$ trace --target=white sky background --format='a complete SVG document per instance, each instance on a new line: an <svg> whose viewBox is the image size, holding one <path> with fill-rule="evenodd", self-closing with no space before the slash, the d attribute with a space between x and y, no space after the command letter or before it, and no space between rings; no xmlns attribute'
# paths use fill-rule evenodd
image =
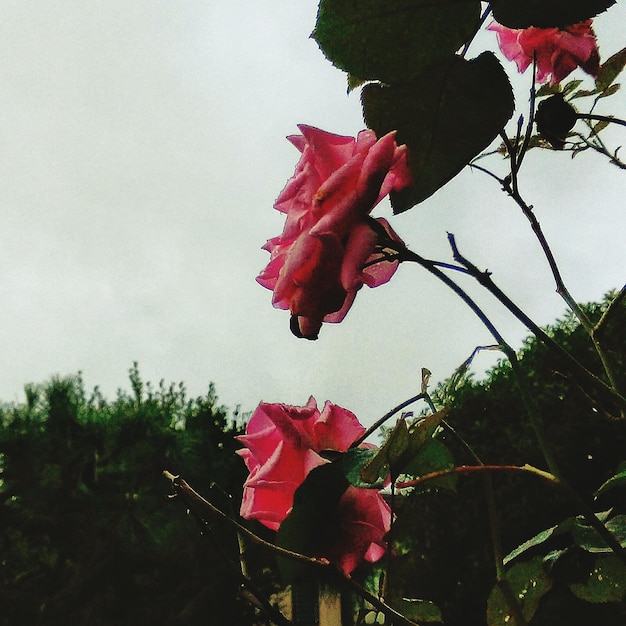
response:
<svg viewBox="0 0 626 626"><path fill-rule="evenodd" d="M363 128L358 92L347 97L345 76L327 62L309 35L314 25L316 3L288 0L257 1L123 0L37 2L26 0L4 0L0 14L0 400L23 401L23 384L82 372L88 390L97 384L111 398L119 387L129 389L127 370L137 360L145 380L183 381L192 395L203 394L213 380L221 403L251 411L260 400L303 404L312 393L321 404L327 399L353 410L366 424L419 390L420 367L431 368L434 380L444 379L479 345L493 342L485 329L453 294L418 266L403 265L387 286L362 290L346 320L339 325L325 325L317 342L295 339L288 330L289 313L271 308L271 294L253 280L269 260L261 245L282 230L283 216L271 207L297 162L299 153L284 139L302 122L347 136ZM520 180L522 194L535 208L572 294L581 301L596 299L624 282L626 262L624 203L626 174L590 152L575 158L532 150L527 157ZM428 257L450 261L445 231L454 232L462 251L474 262L493 271L494 279L542 325L551 322L565 310L525 218L490 178L466 171L425 203L390 221L411 248ZM603 60L620 48L626 10L622 3L594 21ZM526 334L522 327L465 279L507 339L516 347ZM518 113L526 107L529 75L518 78L513 63L504 62L517 88ZM625 95L621 92L598 111L626 117ZM617 126L604 134L610 148L626 143L625 128ZM495 355L480 355L475 364L479 375L494 361ZM386 200L374 214L390 215ZM495 36L489 32L481 40L495 47ZM506 163L491 161L504 175Z"/></svg>

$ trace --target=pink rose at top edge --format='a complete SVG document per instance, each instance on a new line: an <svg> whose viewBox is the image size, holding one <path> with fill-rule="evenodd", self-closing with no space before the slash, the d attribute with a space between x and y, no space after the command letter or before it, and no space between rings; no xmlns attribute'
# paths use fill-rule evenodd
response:
<svg viewBox="0 0 626 626"><path fill-rule="evenodd" d="M270 261L256 281L273 292L273 306L291 311L292 317L292 330L298 337L316 339L323 322L340 322L345 316L362 284L374 287L389 281L399 263L382 260L383 255L376 251L379 237L369 224L369 214L376 204L391 191L399 191L410 184L411 176L407 163L407 147L396 145L394 132L378 139L372 130L361 131L356 138L337 135L310 126L299 125L302 134L287 138L302 153L293 175L275 202L276 209L287 215L281 236L270 239L263 248L270 253ZM400 241L387 222L378 219L390 238Z"/></svg>
<svg viewBox="0 0 626 626"><path fill-rule="evenodd" d="M592 76L597 76L599 69L599 54L596 37L592 27L592 20L588 20L562 28L542 28L532 27L525 29L511 29L492 21L488 29L496 32L500 49L506 58L516 63L521 74L533 63L533 55L536 54L537 73L536 80L540 83L550 80L551 85L559 83L575 69L579 67Z"/></svg>
<svg viewBox="0 0 626 626"><path fill-rule="evenodd" d="M325 450L344 452L366 431L353 413L328 401L320 412L312 396L304 407L281 404L260 403L250 419L245 434L237 438L245 446L238 451L250 472L245 484L240 514L247 519L255 519L272 530L278 529L291 510L295 492L311 470L327 462L319 453ZM363 560L374 562L382 557L386 550L384 538L390 527L391 515L389 507L378 491L349 487L340 500L337 513L321 531L323 537L324 553L316 556L324 556L349 573Z"/></svg>

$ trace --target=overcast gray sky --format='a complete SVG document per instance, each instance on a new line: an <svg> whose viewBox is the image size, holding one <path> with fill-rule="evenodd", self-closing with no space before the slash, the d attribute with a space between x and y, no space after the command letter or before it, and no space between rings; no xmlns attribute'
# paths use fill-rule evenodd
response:
<svg viewBox="0 0 626 626"><path fill-rule="evenodd" d="M326 61L310 37L317 3L288 0L215 2L184 0L59 0L55 2L4 0L0 9L0 400L22 401L24 384L82 371L88 389L97 384L111 397L118 387L128 388L127 370L136 360L146 380L184 381L192 394L202 394L213 380L222 403L251 411L260 400L304 404L311 393L322 403L326 398L353 410L366 424L418 390L420 367L430 367L436 380L446 377L478 345L492 342L486 331L451 293L417 266L402 266L389 284L373 290L363 289L344 323L325 326L317 343L296 339L288 331L288 313L271 308L271 294L253 280L268 260L262 243L281 232L283 217L271 207L297 162L298 153L285 139L301 121L340 134L356 134L363 126L357 93L346 96L345 76ZM581 301L595 299L624 283L626 175L597 155L544 154L530 151L521 178L521 193L534 205L572 293ZM463 251L518 300L539 323L549 323L565 309L524 217L489 178L466 171L422 205L390 221L411 248L430 258L450 260L445 231L454 232ZM622 3L595 21L603 60L625 44L619 38L626 14ZM526 332L487 297L474 289L510 343L517 346ZM528 76L517 77L514 64L505 62L516 87L519 112L526 107ZM602 111L626 117L625 96L618 93ZM623 127L605 133L609 147L626 143ZM475 364L479 374L494 361L485 354ZM388 204L382 203L375 214L389 216ZM495 47L491 32L480 39ZM504 173L505 163L493 162Z"/></svg>

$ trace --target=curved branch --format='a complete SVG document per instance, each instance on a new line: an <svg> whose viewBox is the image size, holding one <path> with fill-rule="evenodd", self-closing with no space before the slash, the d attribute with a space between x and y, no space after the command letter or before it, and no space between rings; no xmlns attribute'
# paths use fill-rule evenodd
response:
<svg viewBox="0 0 626 626"><path fill-rule="evenodd" d="M183 479L164 469L163 475L171 482L174 492L171 497L181 494L190 504L201 507L232 525L238 532L244 535L249 539L282 557L309 565L318 568L322 568L331 573L337 578L338 582L352 589L365 600L389 618L391 624L395 624L399 626L420 626L388 605L382 600L367 590L338 568L330 563L327 559L311 557L285 549L263 539L234 519L227 515L220 509L204 498L198 493Z"/></svg>
<svg viewBox="0 0 626 626"><path fill-rule="evenodd" d="M543 343L570 365L570 371L580 382L589 385L601 394L604 400L609 401L612 406L616 403L622 407L626 407L626 398L592 373L557 343L544 331L505 294L493 281L489 272L480 270L472 263L460 254L453 235L449 233L448 237L455 261L459 262L467 268L472 276L491 293L521 322Z"/></svg>

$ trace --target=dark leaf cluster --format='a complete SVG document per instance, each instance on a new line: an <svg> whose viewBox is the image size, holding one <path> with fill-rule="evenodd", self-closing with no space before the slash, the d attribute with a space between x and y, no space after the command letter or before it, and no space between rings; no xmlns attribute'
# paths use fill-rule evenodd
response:
<svg viewBox="0 0 626 626"><path fill-rule="evenodd" d="M389 194L395 214L403 212L428 198L460 172L466 164L489 146L502 130L514 113L514 96L505 71L492 52L484 52L475 58L465 58L471 43L490 14L501 24L510 28L546 27L563 27L592 18L615 4L613 0L492 0L482 14L479 0L400 0L390 3L386 0L320 0L313 36L326 58L338 68L346 72L349 90L362 86L362 105L365 122L379 137L391 131L397 131L397 142L408 146L408 164L413 175L413 183L407 189Z"/></svg>
<svg viewBox="0 0 626 626"><path fill-rule="evenodd" d="M203 397L188 398L183 385L144 384L135 365L130 374L132 393L121 392L110 402L96 389L88 398L80 378L55 378L44 385L27 385L25 404L0 406L0 626L50 626L62 624L98 626L206 624L208 613L220 624L254 623L249 605L238 598L240 579L237 542L232 530L216 522L202 528L179 504L168 500L168 486L161 473L165 469L185 474L224 510L238 510L245 471L240 459L234 453L239 425L218 403L212 385Z"/></svg>
<svg viewBox="0 0 626 626"><path fill-rule="evenodd" d="M583 626L593 623L617 626L626 623L626 602L619 600L625 588L601 587L608 580L619 580L621 564L579 515L579 511L565 493L533 476L504 473L492 475L504 553L515 555L507 565L513 587L522 593L531 579L537 583L522 609L533 615L532 626L564 625ZM394 533L400 540L388 583L407 597L427 597L440 607L447 626L485 625L488 595L495 582L494 562L487 513L484 477L477 476L459 479L455 494L446 490L416 492L404 500ZM532 400L546 427L546 432L564 476L597 511L610 510L610 526L621 541L625 513L623 475L626 458L626 421L601 412L563 369L562 365L544 345L531 338L520 352L520 371L532 394ZM470 444L485 464L527 464L544 467L509 365L503 361L480 383L468 378L442 389L451 408L447 420ZM569 315L548 330L552 337L594 373L602 376L602 366L585 330ZM626 378L626 307L622 302L603 331L602 340L624 387ZM442 440L454 453L457 464L474 462L453 435L444 432ZM609 301L584 307L587 314L596 324ZM500 599L496 595L489 599L489 615L497 614Z"/></svg>

